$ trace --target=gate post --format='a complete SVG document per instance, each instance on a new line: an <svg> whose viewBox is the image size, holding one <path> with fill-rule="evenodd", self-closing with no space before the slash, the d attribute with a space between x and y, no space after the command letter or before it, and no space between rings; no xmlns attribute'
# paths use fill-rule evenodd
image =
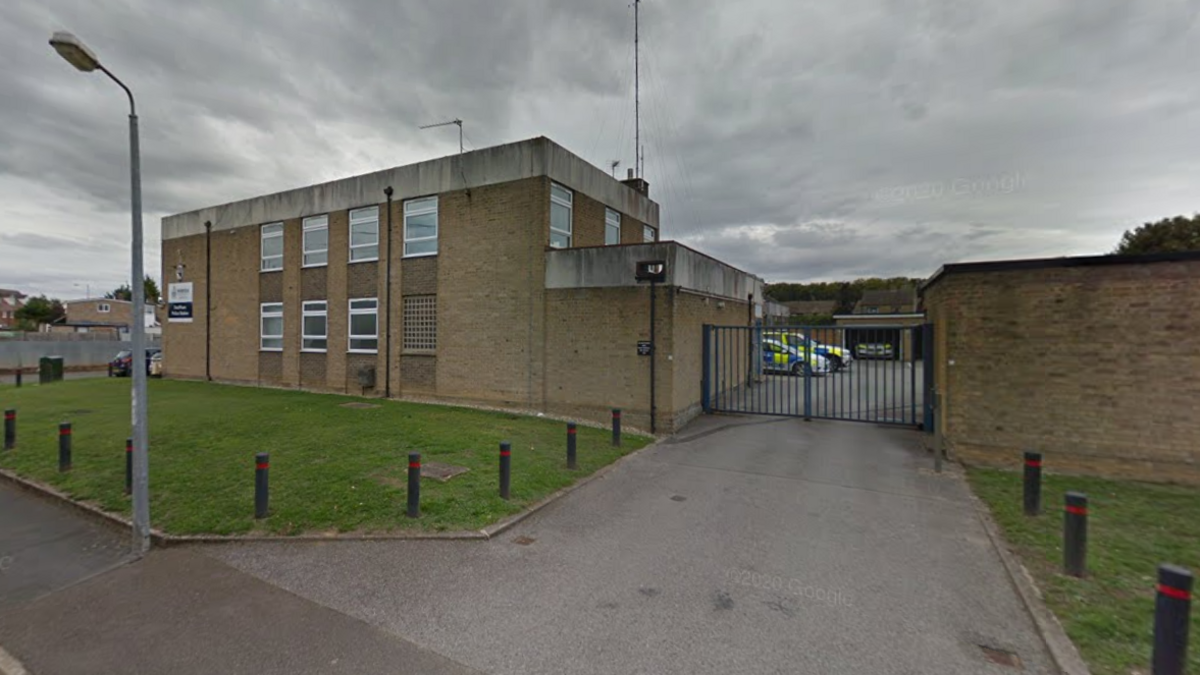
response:
<svg viewBox="0 0 1200 675"><path fill-rule="evenodd" d="M705 323L702 327L702 356L701 403L703 412L707 414L712 414L710 397L711 377L711 370L712 366L711 359L711 338L712 326Z"/></svg>
<svg viewBox="0 0 1200 675"><path fill-rule="evenodd" d="M933 393L935 385L934 350L934 324L926 323L921 326L922 334L923 384L924 430L928 433L933 433L935 426Z"/></svg>

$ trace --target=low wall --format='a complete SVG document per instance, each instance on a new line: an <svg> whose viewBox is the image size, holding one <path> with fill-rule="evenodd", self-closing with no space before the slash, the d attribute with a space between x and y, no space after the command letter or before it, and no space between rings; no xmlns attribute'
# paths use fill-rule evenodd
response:
<svg viewBox="0 0 1200 675"><path fill-rule="evenodd" d="M64 365L67 369L90 368L99 368L104 366L121 350L131 349L130 341L109 340L105 341L97 340L48 341L42 340L1 340L0 345L0 371L10 372L19 367L29 369L37 367L39 359L44 356L60 356L64 358ZM148 341L148 346L157 346L157 341Z"/></svg>

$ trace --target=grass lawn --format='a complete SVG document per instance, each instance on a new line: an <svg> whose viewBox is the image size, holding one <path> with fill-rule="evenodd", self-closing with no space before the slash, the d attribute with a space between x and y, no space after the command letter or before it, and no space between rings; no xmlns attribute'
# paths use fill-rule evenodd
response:
<svg viewBox="0 0 1200 675"><path fill-rule="evenodd" d="M477 529L511 514L651 441L625 433L622 448L612 448L610 430L578 428L578 471L565 469L565 423L504 413L343 396L193 382L150 380L150 511L154 527L175 534L374 532L407 529L438 531ZM129 515L130 501L124 494L124 442L130 431L130 380L98 378L19 388L0 385L0 407L18 409L17 449L0 453L0 465L113 512ZM444 483L423 477L420 521L405 518L407 453L420 451L423 460L467 467L471 470ZM271 516L261 522L253 519L254 454L270 452ZM73 470L65 475L57 472L57 425L64 420L73 423ZM513 442L511 501L498 497L498 444L504 439ZM379 405L375 408L355 409L340 407L355 400Z"/></svg>
<svg viewBox="0 0 1200 675"><path fill-rule="evenodd" d="M1169 562L1200 573L1200 489L1059 475L1043 475L1043 516L1028 519L1022 512L1022 479L1019 473L987 469L968 469L968 476L975 491L989 506L1009 541L1042 588L1048 606L1054 611L1095 675L1126 675L1149 672L1153 640L1153 615L1158 563ZM1069 490L1083 491L1089 498L1088 548L1088 578L1078 580L1061 574L1062 554L1063 493ZM1200 673L1200 621L1193 607L1188 672Z"/></svg>

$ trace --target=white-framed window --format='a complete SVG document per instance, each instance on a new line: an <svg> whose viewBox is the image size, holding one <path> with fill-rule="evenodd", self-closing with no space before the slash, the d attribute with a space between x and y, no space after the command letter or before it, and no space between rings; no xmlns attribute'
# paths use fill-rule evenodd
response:
<svg viewBox="0 0 1200 675"><path fill-rule="evenodd" d="M606 209L605 216L605 245L619 244L621 240L621 217L620 213L612 209Z"/></svg>
<svg viewBox="0 0 1200 675"><path fill-rule="evenodd" d="M436 351L437 340L436 319L436 295L423 295L421 296L406 296L403 300L403 350Z"/></svg>
<svg viewBox="0 0 1200 675"><path fill-rule="evenodd" d="M327 348L327 301L304 301L302 305L302 336L301 351L310 352L325 352Z"/></svg>
<svg viewBox="0 0 1200 675"><path fill-rule="evenodd" d="M556 248L570 248L572 241L572 215L573 193L568 189L555 183L551 183L550 228L550 246Z"/></svg>
<svg viewBox="0 0 1200 675"><path fill-rule="evenodd" d="M98 303L97 308L98 313L108 313L111 311L111 307L109 303Z"/></svg>
<svg viewBox="0 0 1200 675"><path fill-rule="evenodd" d="M653 242L657 241L657 231L652 227L648 226L644 226L643 231L643 242Z"/></svg>
<svg viewBox="0 0 1200 675"><path fill-rule="evenodd" d="M377 353L378 347L378 302L376 298L349 299L349 326L348 351L362 353Z"/></svg>
<svg viewBox="0 0 1200 675"><path fill-rule="evenodd" d="M312 267L326 265L328 261L328 215L308 217L303 220L303 267Z"/></svg>
<svg viewBox="0 0 1200 675"><path fill-rule="evenodd" d="M261 226L261 256L260 271L264 272L269 271L281 270L283 266L283 235L284 226L282 222L278 222Z"/></svg>
<svg viewBox="0 0 1200 675"><path fill-rule="evenodd" d="M418 199L409 200L404 203L404 257L424 256L437 254L438 240L438 198L435 196Z"/></svg>
<svg viewBox="0 0 1200 675"><path fill-rule="evenodd" d="M281 351L283 347L283 303L262 303L260 307L260 349L264 351Z"/></svg>
<svg viewBox="0 0 1200 675"><path fill-rule="evenodd" d="M379 206L372 206L349 211L349 262L378 261L379 249Z"/></svg>

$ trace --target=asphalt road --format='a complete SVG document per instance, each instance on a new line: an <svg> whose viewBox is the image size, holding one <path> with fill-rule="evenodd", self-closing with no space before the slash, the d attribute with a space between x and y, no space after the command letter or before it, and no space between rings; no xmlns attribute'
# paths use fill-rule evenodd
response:
<svg viewBox="0 0 1200 675"><path fill-rule="evenodd" d="M1012 674L1015 670L987 661L981 646L1015 653L1027 673L1055 672L983 529L961 475L932 473L912 434L868 425L786 419L709 417L690 428L683 440L653 447L490 542L349 542L244 545L204 549L206 553L310 600L427 647L454 660L490 673L796 673L898 675Z"/></svg>

